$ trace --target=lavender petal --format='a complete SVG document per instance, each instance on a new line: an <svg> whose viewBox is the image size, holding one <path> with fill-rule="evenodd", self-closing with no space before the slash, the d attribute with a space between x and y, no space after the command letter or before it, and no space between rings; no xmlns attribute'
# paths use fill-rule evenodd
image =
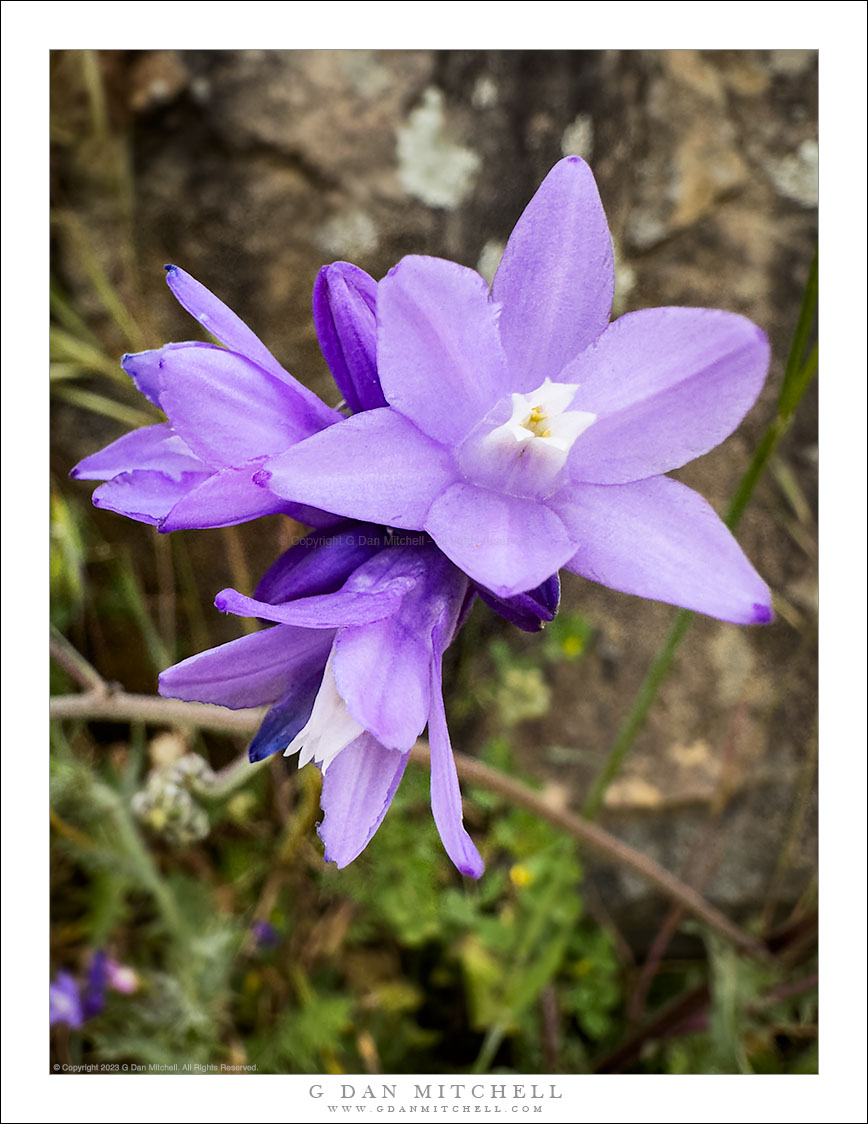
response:
<svg viewBox="0 0 868 1124"><path fill-rule="evenodd" d="M559 162L546 177L512 231L492 286L493 299L502 305L499 326L513 381L512 390L527 392L541 385L544 379L570 381L558 373L599 335L608 324L614 288L614 271L611 239L595 181L587 164L574 155Z"/></svg>
<svg viewBox="0 0 868 1124"><path fill-rule="evenodd" d="M579 384L573 407L597 414L597 419L577 440L571 451L567 469L574 482L617 484L648 478L675 469L715 447L734 430L758 397L769 366L769 346L764 333L746 318L722 311L673 307L643 310L620 317L563 374L564 381Z"/></svg>
<svg viewBox="0 0 868 1124"><path fill-rule="evenodd" d="M669 603L739 624L766 623L772 619L771 594L721 519L701 496L668 477L658 477L618 486L581 485L568 490L558 505L559 513L580 545L566 567L589 579L619 591Z"/></svg>
<svg viewBox="0 0 868 1124"><path fill-rule="evenodd" d="M321 803L325 816L318 830L325 845L325 859L343 868L355 859L365 848L383 820L403 775L408 755L382 747L371 734L364 734L338 754L324 774Z"/></svg>
<svg viewBox="0 0 868 1124"><path fill-rule="evenodd" d="M381 384L389 404L434 439L452 445L460 441L509 390L506 362L497 330L497 306L490 301L486 282L472 270L442 259L412 256L403 258L380 283L378 293L378 358Z"/></svg>

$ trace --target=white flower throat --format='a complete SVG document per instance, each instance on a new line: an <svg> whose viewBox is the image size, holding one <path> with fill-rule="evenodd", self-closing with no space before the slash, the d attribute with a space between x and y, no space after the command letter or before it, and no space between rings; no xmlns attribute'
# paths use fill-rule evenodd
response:
<svg viewBox="0 0 868 1124"><path fill-rule="evenodd" d="M527 394L514 393L500 404L470 436L460 452L460 464L468 477L481 484L520 494L542 497L553 486L575 441L596 419L596 414L569 408L579 388L575 384L556 383L547 378L539 388ZM502 418L511 406L511 417L499 424L491 425L498 417Z"/></svg>
<svg viewBox="0 0 868 1124"><path fill-rule="evenodd" d="M512 416L507 423L492 432L491 437L502 435L505 429L518 444L526 445L530 442L544 442L544 445L535 446L535 451L550 458L554 451L561 455L559 459L562 465L575 440L596 420L596 415L589 412L568 409L578 389L577 385L552 382L548 377L538 389L528 394L512 393Z"/></svg>
<svg viewBox="0 0 868 1124"><path fill-rule="evenodd" d="M366 729L351 716L338 690L333 670L334 649L332 649L325 668L321 685L316 697L311 714L306 724L290 743L284 751L285 757L299 752L299 768L313 760L324 772L341 751L358 738Z"/></svg>

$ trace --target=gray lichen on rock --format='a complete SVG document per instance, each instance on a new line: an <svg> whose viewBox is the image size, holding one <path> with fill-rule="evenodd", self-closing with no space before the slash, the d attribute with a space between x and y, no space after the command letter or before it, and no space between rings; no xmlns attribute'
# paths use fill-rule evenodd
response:
<svg viewBox="0 0 868 1124"><path fill-rule="evenodd" d="M778 160L768 160L768 171L776 188L781 194L805 207L816 207L818 200L818 145L815 139L809 138L802 141L795 153L791 153Z"/></svg>
<svg viewBox="0 0 868 1124"><path fill-rule="evenodd" d="M445 99L442 91L435 87L428 87L423 94L421 104L412 110L406 121L397 127L398 179L405 190L429 206L452 210L458 207L471 190L481 163L477 153L456 143L448 137L446 126Z"/></svg>
<svg viewBox="0 0 868 1124"><path fill-rule="evenodd" d="M580 112L564 131L561 140L561 152L563 156L577 155L586 160L590 160L593 150L594 129L591 115Z"/></svg>
<svg viewBox="0 0 868 1124"><path fill-rule="evenodd" d="M318 228L315 237L316 243L328 254L350 259L365 257L375 251L378 245L378 236L376 226L370 215L359 208L336 213Z"/></svg>

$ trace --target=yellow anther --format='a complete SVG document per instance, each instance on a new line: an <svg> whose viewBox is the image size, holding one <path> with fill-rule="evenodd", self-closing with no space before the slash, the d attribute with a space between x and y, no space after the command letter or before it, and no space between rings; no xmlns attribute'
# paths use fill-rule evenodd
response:
<svg viewBox="0 0 868 1124"><path fill-rule="evenodd" d="M551 437L551 430L546 425L548 418L546 414L541 406L534 406L531 411L521 424L523 428L528 430L538 437Z"/></svg>

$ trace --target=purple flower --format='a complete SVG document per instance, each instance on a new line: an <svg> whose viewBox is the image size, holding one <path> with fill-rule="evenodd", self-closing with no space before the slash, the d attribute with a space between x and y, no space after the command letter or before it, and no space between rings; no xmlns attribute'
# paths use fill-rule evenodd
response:
<svg viewBox="0 0 868 1124"><path fill-rule="evenodd" d="M184 271L169 265L166 279L178 302L226 347L195 342L171 343L159 349L123 356L122 365L143 395L166 412L169 422L137 429L80 462L70 473L73 477L108 481L94 492L93 504L159 527L160 531L226 526L281 511L314 525L331 521L320 513L287 503L252 482L265 457L282 452L297 441L341 420L342 415L323 404L314 394L285 371L257 337L226 305Z"/></svg>
<svg viewBox="0 0 868 1124"><path fill-rule="evenodd" d="M326 856L344 866L362 850L382 819L403 772L408 750L431 717L432 805L447 848L460 870L478 876L482 863L462 826L460 796L445 723L440 682L440 659L476 592L496 611L525 630L536 631L558 611L559 586L556 574L530 592L505 600L468 583L423 534L415 536L413 547L399 547L382 527L353 523L319 539L312 535L283 555L260 582L256 595L267 607L226 590L217 601L220 607L278 622L277 627L192 658L164 673L160 690L167 695L237 707L273 704L249 751L253 761L280 750L300 751L300 761L315 760L326 774L323 797ZM335 517L278 499L250 481L266 456L341 418L295 385L252 333L221 302L181 270L169 269L169 283L181 303L227 345L228 351L201 344L173 344L123 360L140 390L166 410L171 422L132 433L80 464L73 475L111 478L95 495L93 502L159 525L160 530L234 523L271 511L284 511L317 526L335 523ZM376 365L376 281L346 262L321 269L313 293L314 320L322 349L348 407L358 412L384 406ZM372 670L394 667L394 684L369 682Z"/></svg>
<svg viewBox="0 0 868 1124"><path fill-rule="evenodd" d="M338 530L312 534L285 553L265 575L251 598L226 589L215 600L219 609L272 622L274 626L189 658L161 674L159 691L166 696L239 708L270 704L270 709L249 750L253 761L278 751L298 755L300 765L313 760L323 771L322 805L325 815L319 830L328 860L343 868L363 850L382 821L403 774L409 751L427 724L431 749L431 798L433 815L447 853L461 872L478 878L484 865L463 825L460 791L448 733L442 693L441 660L475 594L466 577L423 535L397 537L363 524L345 524Z"/></svg>
<svg viewBox="0 0 868 1124"><path fill-rule="evenodd" d="M742 316L708 309L664 308L633 312L609 324L614 274L610 235L590 169L574 156L555 165L512 232L490 293L477 273L454 263L429 257L404 257L379 284L376 297L378 374L388 407L374 408L311 436L271 460L256 478L283 499L392 527L425 530L458 568L502 599L538 587L562 566L618 590L683 606L741 624L770 620L770 593L720 519L699 495L664 475L714 447L736 427L757 397L768 369L769 349L763 332Z"/></svg>
<svg viewBox="0 0 868 1124"><path fill-rule="evenodd" d="M138 978L132 969L115 961L102 949L96 949L91 957L83 984L70 973L60 970L49 987L50 1010L49 1015L50 1025L64 1024L74 1029L80 1028L85 1021L102 1013L105 1006L105 995L107 988L128 994L134 992L138 986Z"/></svg>
<svg viewBox="0 0 868 1124"><path fill-rule="evenodd" d="M109 987L113 990L123 994L133 994L138 990L140 983L138 975L134 969L109 958L106 965L107 981Z"/></svg>
<svg viewBox="0 0 868 1124"><path fill-rule="evenodd" d="M82 993L82 1011L85 1018L91 1018L101 1013L105 1005L105 994L109 981L109 958L105 951L97 948L91 959Z"/></svg>
<svg viewBox="0 0 868 1124"><path fill-rule="evenodd" d="M85 1017L82 1007L82 1002L78 983L72 975L62 970L57 973L54 981L49 986L49 1022L51 1026L63 1024L75 1029L79 1028L83 1024Z"/></svg>
<svg viewBox="0 0 868 1124"><path fill-rule="evenodd" d="M270 923L266 921L256 921L251 926L251 932L255 941L257 948L264 951L275 948L280 942L280 935L276 928Z"/></svg>

